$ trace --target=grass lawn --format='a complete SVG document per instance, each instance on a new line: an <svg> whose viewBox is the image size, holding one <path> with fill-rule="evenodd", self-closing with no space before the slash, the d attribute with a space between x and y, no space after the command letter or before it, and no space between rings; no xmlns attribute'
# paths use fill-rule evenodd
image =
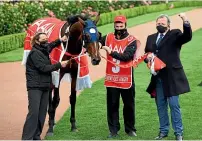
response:
<svg viewBox="0 0 202 141"><path fill-rule="evenodd" d="M0 63L5 62L9 62L22 61L23 55L23 48L19 48L15 50L14 50L4 53L0 54Z"/></svg>
<svg viewBox="0 0 202 141"><path fill-rule="evenodd" d="M57 140L107 140L108 131L106 113L106 94L103 79L94 83L93 88L84 90L78 98L76 108L76 113L77 125L80 132L74 133L70 132L70 125L69 121L70 115L70 110L67 111L62 118L57 124L55 128L55 136L46 138L46 139ZM201 110L202 104L202 87L196 86L201 82L202 78L201 68L200 63L202 59L202 41L202 29L194 32L192 41L186 44L183 48L181 52L181 59L191 87L191 92L185 95L181 95L180 100L183 121L184 127L184 139L187 140L202 139L202 130L201 126L202 122L202 114ZM159 128L158 120L155 103L145 91L150 79L149 71L143 62L135 71L136 95L136 119L137 137L132 138L125 135L123 123L122 108L122 102L121 100L120 113L120 117L121 129L119 133L121 137L117 138L121 140L126 139L137 140L135 139L148 140L153 140L158 133L158 126ZM174 139L173 131L171 127L169 135L166 139L170 140Z"/></svg>
<svg viewBox="0 0 202 141"><path fill-rule="evenodd" d="M187 11L197 8L195 7L189 7L185 8L178 8L164 11L148 14L132 18L128 19L128 23L127 21L128 27L131 27L140 24L155 20L157 16L163 13L170 15L178 14L178 13ZM3 62L10 62L21 61L23 56L23 48L19 48L19 49L8 52L1 54L0 55L0 63ZM113 24L109 24L102 26L98 27L98 30L103 33L101 34L104 35L109 32L112 32L113 30Z"/></svg>

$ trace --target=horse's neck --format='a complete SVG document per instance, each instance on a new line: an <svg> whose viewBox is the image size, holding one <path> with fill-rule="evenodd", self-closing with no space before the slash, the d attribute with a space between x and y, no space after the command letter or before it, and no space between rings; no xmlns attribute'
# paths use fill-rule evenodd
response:
<svg viewBox="0 0 202 141"><path fill-rule="evenodd" d="M61 33L61 37L65 35L65 34L69 36L69 38L67 46L67 51L71 54L79 54L81 52L83 43L82 38L82 34L81 36L82 32L81 34L82 30L81 32L76 32L70 35L70 33L66 34L65 32L67 28L68 29L69 26L68 21L67 24L66 22L62 28ZM65 46L66 48L66 44L64 44Z"/></svg>
<svg viewBox="0 0 202 141"><path fill-rule="evenodd" d="M67 51L72 54L79 54L81 52L83 43L82 38L81 39L77 39L80 37L76 37L72 36L73 37L70 37L68 42Z"/></svg>

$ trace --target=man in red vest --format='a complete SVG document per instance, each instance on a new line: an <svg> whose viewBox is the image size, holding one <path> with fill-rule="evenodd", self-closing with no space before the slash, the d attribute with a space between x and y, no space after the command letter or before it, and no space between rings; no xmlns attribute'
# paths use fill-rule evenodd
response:
<svg viewBox="0 0 202 141"><path fill-rule="evenodd" d="M120 129L119 116L119 100L121 95L124 104L123 111L125 131L129 136L136 136L135 119L135 109L134 105L135 93L135 86L133 76L133 67L127 68L122 68L114 64L110 63L110 61L116 64L124 65L128 63L133 60L137 49L137 47L140 43L136 38L128 33L126 27L126 23L127 21L125 16L121 15L115 17L114 22L115 33L110 33L103 37L101 42L102 44L102 49L106 50L107 54L107 61L108 59L106 70L105 84L107 91L107 116L110 133L108 137L111 138L117 136Z"/></svg>

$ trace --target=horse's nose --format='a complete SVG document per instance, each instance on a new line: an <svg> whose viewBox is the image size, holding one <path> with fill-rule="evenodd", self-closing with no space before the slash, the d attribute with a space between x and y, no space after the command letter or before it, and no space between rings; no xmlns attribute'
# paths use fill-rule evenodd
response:
<svg viewBox="0 0 202 141"><path fill-rule="evenodd" d="M95 62L98 60L95 58L93 58L92 61Z"/></svg>
<svg viewBox="0 0 202 141"><path fill-rule="evenodd" d="M93 58L92 61L93 66L94 65L98 65L100 61L99 59Z"/></svg>

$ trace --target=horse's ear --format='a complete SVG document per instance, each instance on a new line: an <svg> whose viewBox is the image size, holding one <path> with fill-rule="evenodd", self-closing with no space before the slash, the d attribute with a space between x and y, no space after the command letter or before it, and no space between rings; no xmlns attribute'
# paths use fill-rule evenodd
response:
<svg viewBox="0 0 202 141"><path fill-rule="evenodd" d="M98 12L98 14L93 22L95 23L95 26L97 24L100 18L100 12Z"/></svg>
<svg viewBox="0 0 202 141"><path fill-rule="evenodd" d="M79 17L78 18L79 22L83 25L85 26L85 21L83 20Z"/></svg>

